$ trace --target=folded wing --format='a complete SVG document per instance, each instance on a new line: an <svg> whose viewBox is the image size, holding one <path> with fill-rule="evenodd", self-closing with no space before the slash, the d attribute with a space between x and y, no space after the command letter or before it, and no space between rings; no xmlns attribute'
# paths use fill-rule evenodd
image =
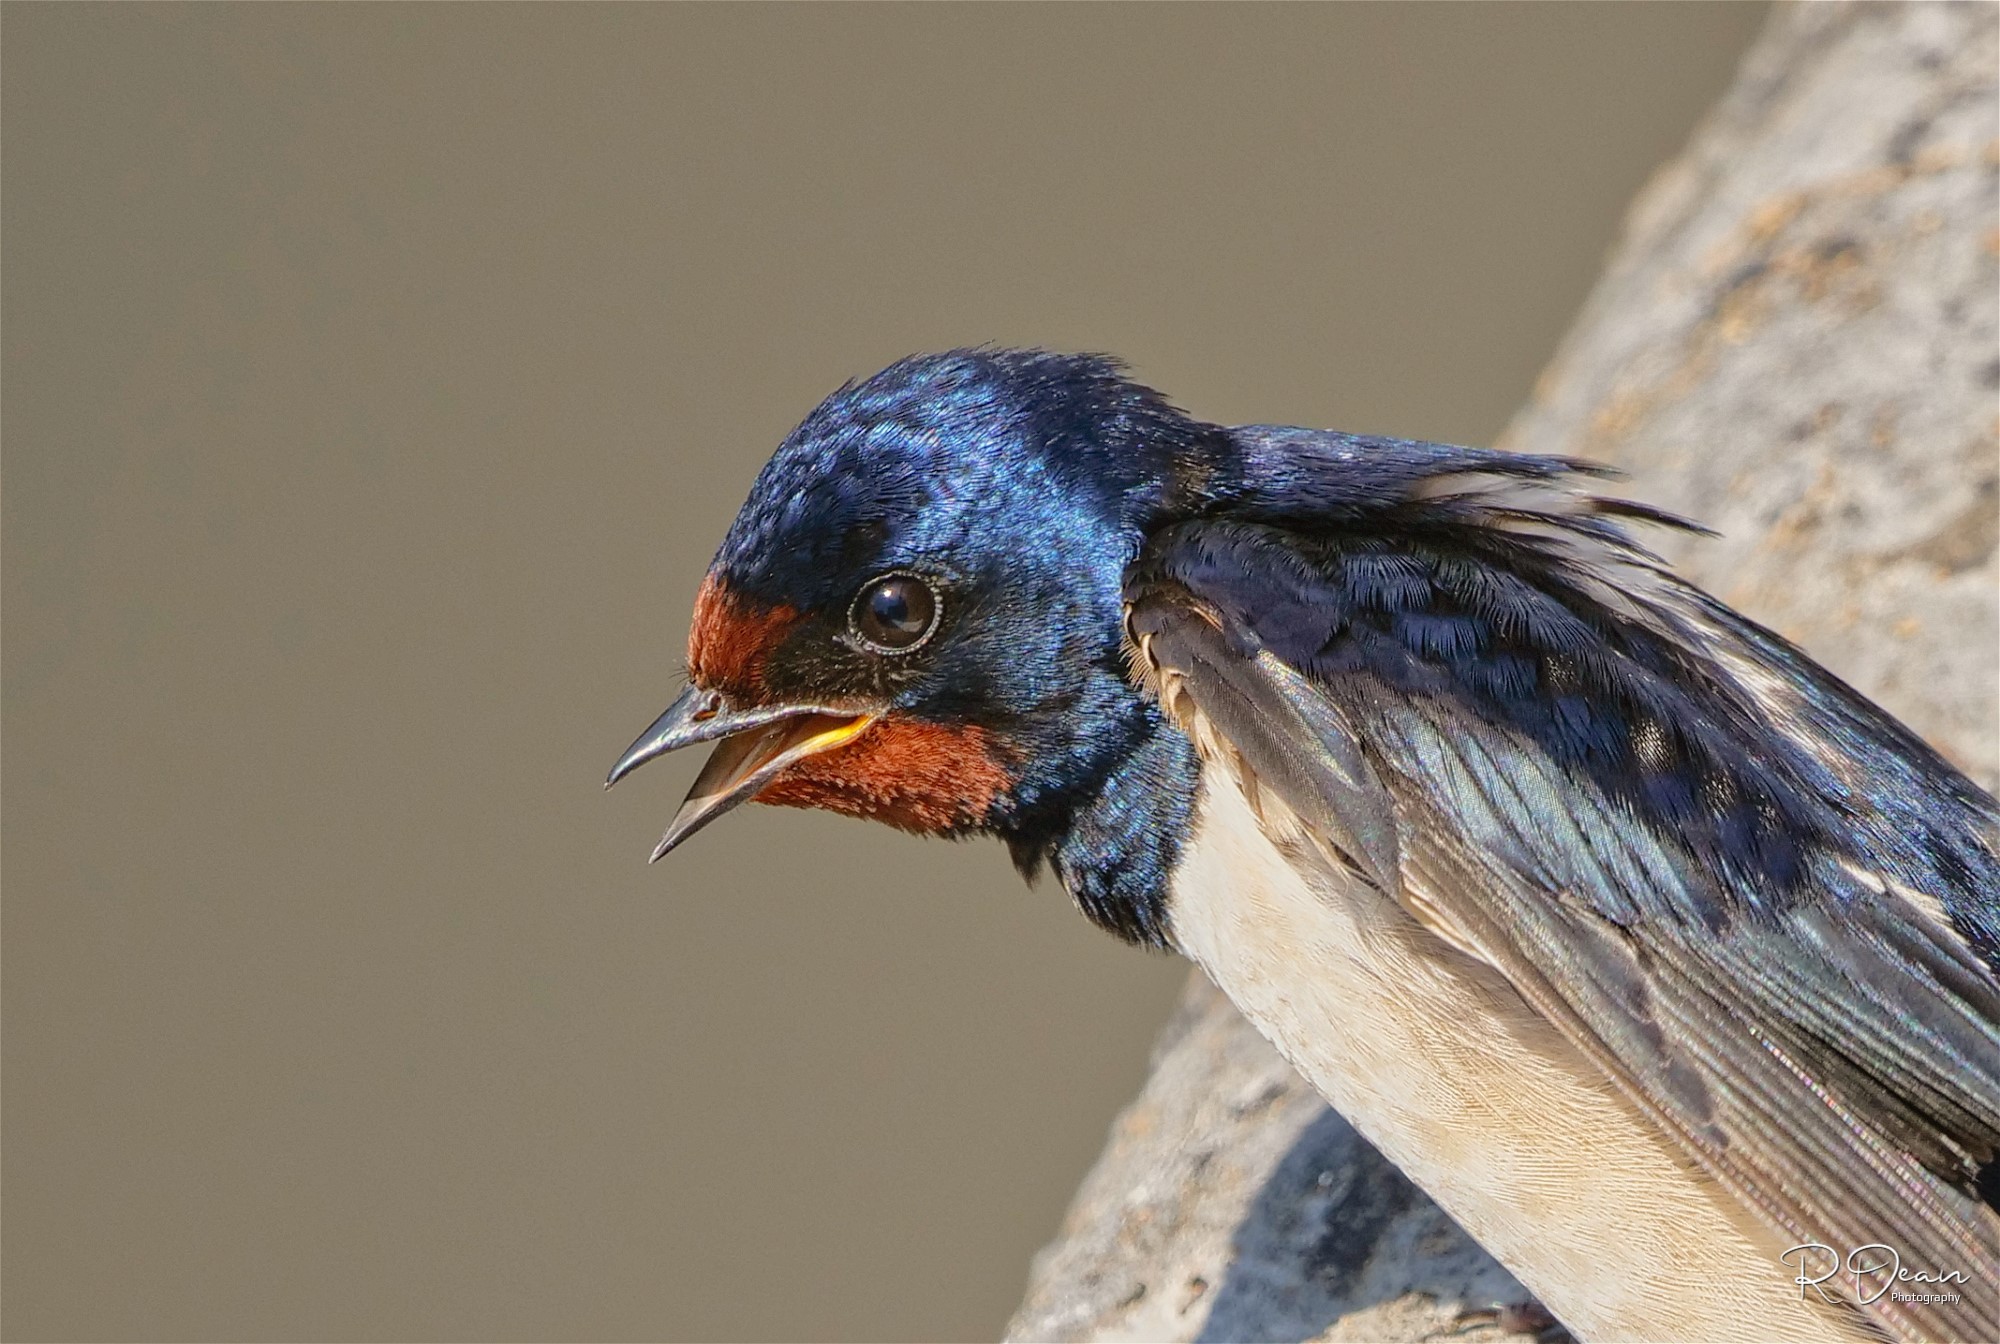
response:
<svg viewBox="0 0 2000 1344"><path fill-rule="evenodd" d="M1995 803L1910 734L1783 641L1680 582L1626 535L1621 519L1672 520L1576 490L1583 468L1556 460L1443 451L1389 500L1305 514L1251 497L1156 533L1127 574L1127 616L1140 674L1185 721L1197 714L1263 787L1274 789L1358 875L1454 944L1491 964L1719 1180L1795 1242L1894 1246L1905 1265L1966 1273L1958 1304L1878 1300L1865 1310L1901 1335L1977 1339L1992 1332L2000 1271L2000 1221L1993 1208L2000 1142L2000 946L1995 941L2000 878Z"/></svg>

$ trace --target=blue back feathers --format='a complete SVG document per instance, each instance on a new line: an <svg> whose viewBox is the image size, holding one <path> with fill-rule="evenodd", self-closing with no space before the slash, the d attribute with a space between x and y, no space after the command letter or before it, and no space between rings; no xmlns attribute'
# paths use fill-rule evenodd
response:
<svg viewBox="0 0 2000 1344"><path fill-rule="evenodd" d="M1608 918L1695 917L1717 927L1738 914L1781 911L1802 892L1856 891L1843 859L1937 899L1989 964L2000 964L2000 815L1991 799L1907 730L1785 641L1675 578L1626 532L1625 520L1692 527L1640 504L1593 497L1577 487L1602 469L1571 461L1284 428L1236 429L1237 480L1191 519L1157 533L1145 561L1213 601L1252 642L1332 690L1336 699L1362 705L1389 697L1449 707L1457 723L1536 749L1571 777L1591 783L1678 859L1677 906L1644 911L1598 892Z"/></svg>

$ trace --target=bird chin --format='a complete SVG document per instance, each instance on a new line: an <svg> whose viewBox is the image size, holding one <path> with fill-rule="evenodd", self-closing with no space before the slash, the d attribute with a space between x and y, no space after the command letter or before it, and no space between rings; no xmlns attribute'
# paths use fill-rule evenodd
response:
<svg viewBox="0 0 2000 1344"><path fill-rule="evenodd" d="M656 861L716 817L751 799L799 761L846 746L867 731L881 717L877 713L843 714L814 708L745 730L722 740L705 763L682 806L651 857Z"/></svg>

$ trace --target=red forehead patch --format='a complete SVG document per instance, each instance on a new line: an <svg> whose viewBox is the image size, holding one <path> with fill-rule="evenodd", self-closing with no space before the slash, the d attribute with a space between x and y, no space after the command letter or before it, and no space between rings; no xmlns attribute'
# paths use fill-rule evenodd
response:
<svg viewBox="0 0 2000 1344"><path fill-rule="evenodd" d="M713 572L705 578L697 596L689 638L688 659L692 682L706 689L721 691L742 703L758 703L765 691L764 670L766 661L798 618L798 612L787 606L756 607L729 589Z"/></svg>
<svg viewBox="0 0 2000 1344"><path fill-rule="evenodd" d="M779 805L822 808L839 813L876 819L912 832L936 832L960 829L984 821L993 802L1012 784L1011 773L995 753L987 731L974 725L951 726L891 715L878 720L849 745L799 761L757 795L757 802Z"/></svg>

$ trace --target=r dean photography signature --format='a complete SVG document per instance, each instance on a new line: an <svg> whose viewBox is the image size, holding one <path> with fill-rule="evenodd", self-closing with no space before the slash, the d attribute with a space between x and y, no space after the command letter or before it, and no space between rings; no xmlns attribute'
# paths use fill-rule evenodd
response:
<svg viewBox="0 0 2000 1344"><path fill-rule="evenodd" d="M1967 1275L1962 1270L1928 1270L1904 1268L1898 1251L1882 1243L1856 1247L1843 1259L1832 1246L1808 1242L1788 1249L1781 1258L1800 1270L1795 1280L1800 1287L1802 1301L1810 1290L1829 1303L1841 1301L1825 1288L1844 1268L1852 1287L1853 1300L1864 1305L1876 1302L1886 1295L1893 1301L1934 1304L1956 1304L1962 1295L1950 1286L1967 1284Z"/></svg>

